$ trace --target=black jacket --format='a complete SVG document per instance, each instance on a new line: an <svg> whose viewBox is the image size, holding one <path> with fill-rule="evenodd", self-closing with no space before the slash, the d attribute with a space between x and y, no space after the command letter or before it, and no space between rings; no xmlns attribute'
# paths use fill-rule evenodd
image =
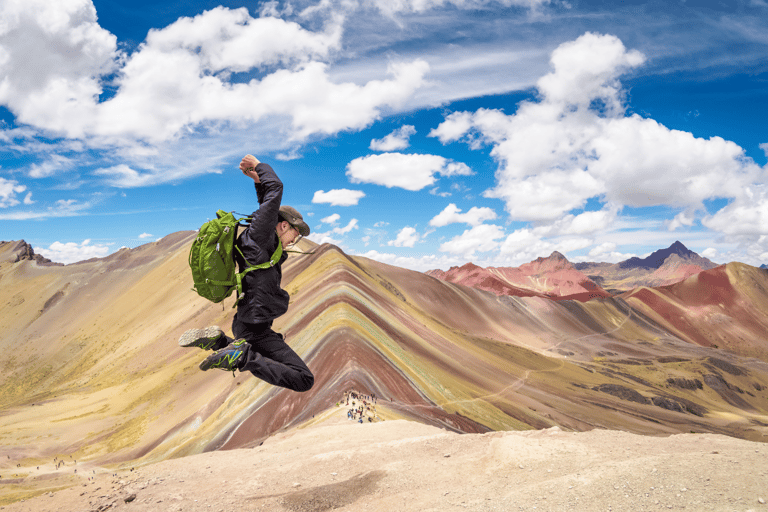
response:
<svg viewBox="0 0 768 512"><path fill-rule="evenodd" d="M277 247L279 239L276 232L283 190L283 185L269 164L261 163L255 167L261 183L255 185L260 208L252 214L252 219L247 228L238 238L237 243L249 264L255 265L268 261ZM237 315L240 321L250 323L261 323L270 322L287 311L289 300L289 294L281 288L281 266L288 256L284 252L278 264L273 267L248 272L243 279L243 290L245 297L239 301ZM241 272L248 266L236 251L236 260Z"/></svg>

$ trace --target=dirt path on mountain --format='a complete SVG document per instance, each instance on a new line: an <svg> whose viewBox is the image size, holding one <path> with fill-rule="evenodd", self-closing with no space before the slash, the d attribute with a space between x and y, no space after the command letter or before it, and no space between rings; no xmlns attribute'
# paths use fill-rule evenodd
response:
<svg viewBox="0 0 768 512"><path fill-rule="evenodd" d="M475 511L666 511L671 510L768 511L768 445L710 434L690 434L661 437L641 436L617 431L565 432L557 428L538 431L459 434L403 420L359 424L346 419L347 408L342 406L307 427L277 434L256 448L207 453L133 469L81 471L83 480L78 486L2 507L4 512L85 511L231 511L254 510L304 512L377 510L420 511L470 510Z"/></svg>

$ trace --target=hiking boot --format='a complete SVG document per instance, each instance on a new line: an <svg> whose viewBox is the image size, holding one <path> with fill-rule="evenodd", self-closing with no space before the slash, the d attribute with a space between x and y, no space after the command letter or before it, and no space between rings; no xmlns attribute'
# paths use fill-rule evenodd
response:
<svg viewBox="0 0 768 512"><path fill-rule="evenodd" d="M246 343L244 339L239 339L226 346L226 347L215 352L207 357L199 366L201 370L206 371L212 368L217 368L228 371L232 371L234 376L234 371L239 368L245 359Z"/></svg>
<svg viewBox="0 0 768 512"><path fill-rule="evenodd" d="M203 329L191 329L185 332L179 339L179 346L184 347L197 347L206 350L219 350L225 347L227 343L227 339L224 335L221 329L217 326L211 326Z"/></svg>

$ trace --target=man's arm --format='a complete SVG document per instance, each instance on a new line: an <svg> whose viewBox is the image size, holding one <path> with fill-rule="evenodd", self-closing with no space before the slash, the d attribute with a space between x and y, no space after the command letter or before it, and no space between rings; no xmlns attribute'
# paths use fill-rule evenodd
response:
<svg viewBox="0 0 768 512"><path fill-rule="evenodd" d="M254 181L259 207L251 216L249 227L244 234L259 248L270 247L275 236L275 230L279 217L279 209L282 200L283 184L269 164L259 162L253 155L245 155L240 164L240 169L243 173ZM263 262L270 257L267 253L266 259L260 258ZM262 262L254 260L254 264Z"/></svg>

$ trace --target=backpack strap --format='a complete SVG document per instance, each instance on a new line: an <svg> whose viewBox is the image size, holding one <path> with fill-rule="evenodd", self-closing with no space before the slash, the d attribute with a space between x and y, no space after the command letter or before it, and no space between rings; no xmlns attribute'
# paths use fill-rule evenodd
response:
<svg viewBox="0 0 768 512"><path fill-rule="evenodd" d="M239 273L236 273L236 277L237 297L235 302L233 308L237 306L240 300L244 298L244 293L242 287L242 280L246 273L251 271L269 268L275 266L279 261L283 253L282 241L278 238L278 245L269 260L263 263L256 265L250 265L243 254L239 246L235 245L235 248L249 267Z"/></svg>

